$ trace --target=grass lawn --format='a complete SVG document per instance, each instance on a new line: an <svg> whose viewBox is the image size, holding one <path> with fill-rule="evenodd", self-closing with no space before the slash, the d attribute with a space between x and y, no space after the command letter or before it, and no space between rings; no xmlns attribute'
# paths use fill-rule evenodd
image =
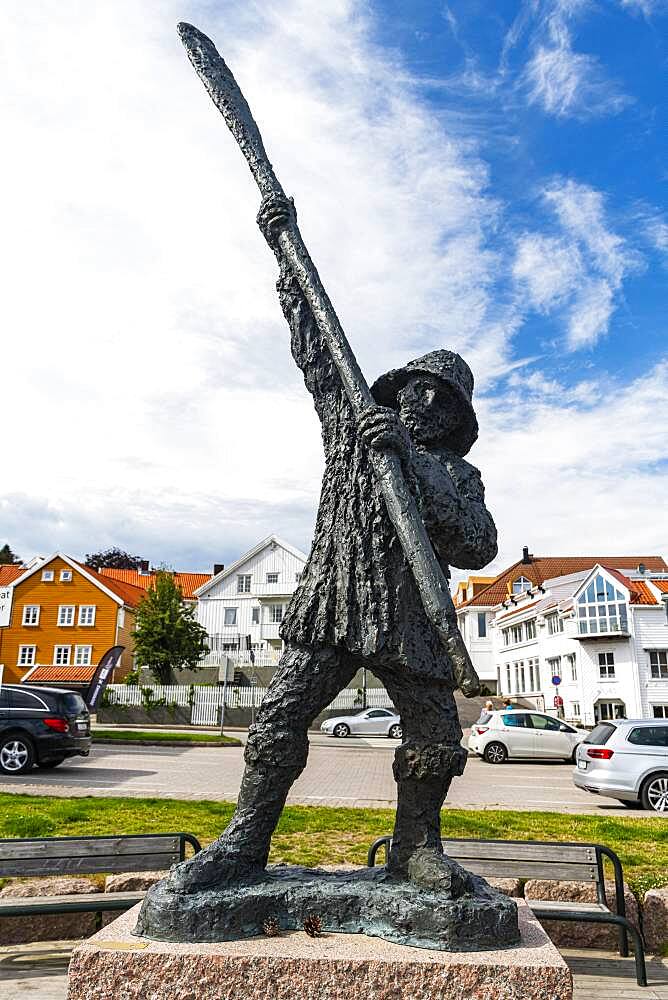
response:
<svg viewBox="0 0 668 1000"><path fill-rule="evenodd" d="M0 837L33 837L172 832L192 832L204 845L216 837L228 823L235 806L231 803L102 797L68 798L6 794L0 794ZM660 817L637 818L572 815L540 812L447 810L443 812L443 836L467 838L601 842L616 851L622 860L627 881L639 895L652 886L668 885L668 824ZM287 806L274 837L271 860L310 865L347 862L365 864L367 847L376 837L391 833L394 815L390 809L359 809L307 806Z"/></svg>
<svg viewBox="0 0 668 1000"><path fill-rule="evenodd" d="M141 731L129 730L125 731L113 729L108 730L94 728L92 732L93 743L102 739L126 742L176 743L192 744L205 743L210 745L229 746L240 746L241 742L237 738L212 734L181 732L167 732L159 730Z"/></svg>

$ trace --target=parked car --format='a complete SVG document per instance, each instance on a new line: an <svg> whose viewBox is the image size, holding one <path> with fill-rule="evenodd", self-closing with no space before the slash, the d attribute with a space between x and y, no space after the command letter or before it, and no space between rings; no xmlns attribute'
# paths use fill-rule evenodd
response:
<svg viewBox="0 0 668 1000"><path fill-rule="evenodd" d="M574 761L575 748L589 735L587 730L577 728L547 714L536 711L511 709L483 713L480 718L472 727L467 747L490 764L502 764L509 758L547 758L562 759L569 762Z"/></svg>
<svg viewBox="0 0 668 1000"><path fill-rule="evenodd" d="M400 716L391 710L380 708L370 708L356 714L336 717L324 721L321 726L321 731L327 735L342 738L352 735L381 735L396 739L402 739L402 729Z"/></svg>
<svg viewBox="0 0 668 1000"><path fill-rule="evenodd" d="M0 773L14 775L26 772L34 765L44 768L56 767L69 757L77 755L89 756L91 743L90 717L86 704L80 694L56 688L3 684L0 689Z"/></svg>
<svg viewBox="0 0 668 1000"><path fill-rule="evenodd" d="M576 786L592 793L616 799L628 807L641 807L668 814L668 720L646 719L642 720L619 720L600 722L578 748L573 780Z"/></svg>

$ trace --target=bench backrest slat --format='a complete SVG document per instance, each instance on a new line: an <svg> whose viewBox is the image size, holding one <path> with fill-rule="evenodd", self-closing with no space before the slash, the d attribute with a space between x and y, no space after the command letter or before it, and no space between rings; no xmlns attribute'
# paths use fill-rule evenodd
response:
<svg viewBox="0 0 668 1000"><path fill-rule="evenodd" d="M596 848L590 845L544 844L533 842L475 841L453 840L443 839L442 844L445 852L456 859L479 859L490 860L496 858L504 860L555 862L561 863L591 865L597 863Z"/></svg>
<svg viewBox="0 0 668 1000"><path fill-rule="evenodd" d="M510 860L503 861L499 859L485 860L466 858L459 858L448 851L449 856L456 860L470 872L486 877L559 880L589 881L598 882L598 869L596 865L571 865L567 863L558 865L554 862L545 862Z"/></svg>
<svg viewBox="0 0 668 1000"><path fill-rule="evenodd" d="M0 840L0 877L109 872L130 872L146 870L165 870L182 859L181 837L173 835L159 836L80 838L26 839Z"/></svg>

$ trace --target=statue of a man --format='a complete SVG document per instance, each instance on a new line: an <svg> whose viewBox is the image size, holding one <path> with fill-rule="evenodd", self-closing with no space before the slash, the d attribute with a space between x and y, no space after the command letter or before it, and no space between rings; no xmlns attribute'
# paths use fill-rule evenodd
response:
<svg viewBox="0 0 668 1000"><path fill-rule="evenodd" d="M399 801L388 869L398 877L457 896L463 891L464 872L441 854L440 811L452 779L463 772L466 759L453 691L456 686L450 661L425 612L413 576L390 521L369 458L370 449L393 449L398 453L442 567L481 568L497 555L496 530L485 503L480 473L463 459L477 438L477 422L472 406L473 374L460 356L448 350L434 351L380 377L371 390L377 403L356 422L340 377L309 306L279 248L278 233L292 222L294 207L287 199L265 199L258 217L260 228L279 261L279 298L291 331L292 355L301 369L322 425L325 470L311 554L280 629L286 649L249 734L245 752L246 767L235 814L219 841L172 871L164 887L177 892L192 892L229 883L265 868L272 836L291 786L307 764L309 724L353 678L361 666L371 670L384 685L402 718L403 741L395 753L394 770Z"/></svg>

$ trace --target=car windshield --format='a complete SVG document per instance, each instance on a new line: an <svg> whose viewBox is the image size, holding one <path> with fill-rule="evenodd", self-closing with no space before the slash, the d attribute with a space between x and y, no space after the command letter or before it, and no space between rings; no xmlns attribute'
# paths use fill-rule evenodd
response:
<svg viewBox="0 0 668 1000"><path fill-rule="evenodd" d="M598 724L586 738L585 737L584 743L589 744L602 745L606 744L612 735L616 730L616 726L608 722Z"/></svg>

